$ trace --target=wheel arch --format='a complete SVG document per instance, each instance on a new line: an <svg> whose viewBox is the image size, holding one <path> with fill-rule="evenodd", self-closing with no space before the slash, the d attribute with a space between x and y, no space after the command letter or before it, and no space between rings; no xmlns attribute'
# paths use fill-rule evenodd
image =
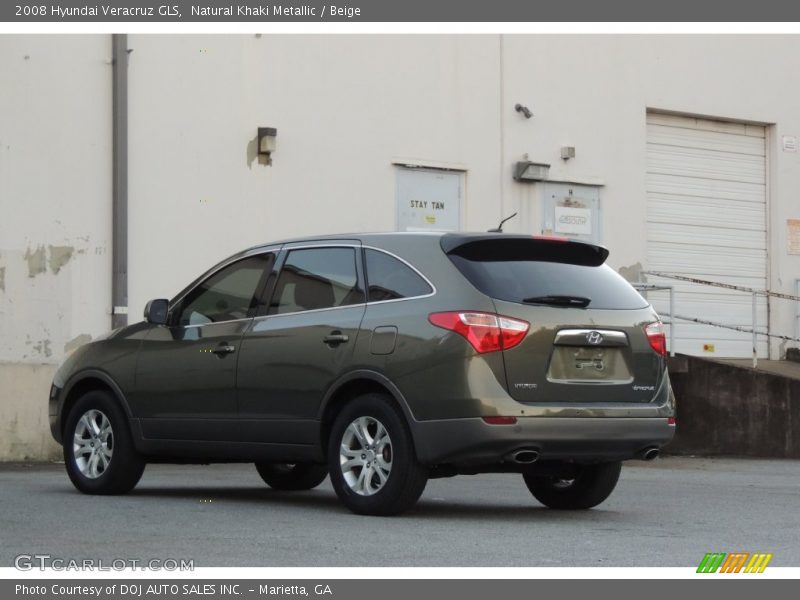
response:
<svg viewBox="0 0 800 600"><path fill-rule="evenodd" d="M415 424L416 420L401 391L384 375L375 371L367 370L358 370L350 373L340 378L331 386L323 399L318 417L320 424L320 443L323 455L326 454L330 431L336 416L343 407L351 400L361 395L372 392L386 394L402 412L411 433L415 448L418 448Z"/></svg>
<svg viewBox="0 0 800 600"><path fill-rule="evenodd" d="M62 437L67 415L79 398L91 391L100 390L110 392L123 409L130 425L132 414L124 394L119 386L106 372L91 369L82 371L74 375L66 384L63 391L58 411L58 430Z"/></svg>

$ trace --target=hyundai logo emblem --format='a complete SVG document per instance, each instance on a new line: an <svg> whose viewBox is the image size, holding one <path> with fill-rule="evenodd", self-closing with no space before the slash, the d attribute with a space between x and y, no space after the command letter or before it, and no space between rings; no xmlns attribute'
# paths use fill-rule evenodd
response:
<svg viewBox="0 0 800 600"><path fill-rule="evenodd" d="M603 336L597 331L591 331L586 334L586 340L589 344L594 345L599 345L603 340Z"/></svg>

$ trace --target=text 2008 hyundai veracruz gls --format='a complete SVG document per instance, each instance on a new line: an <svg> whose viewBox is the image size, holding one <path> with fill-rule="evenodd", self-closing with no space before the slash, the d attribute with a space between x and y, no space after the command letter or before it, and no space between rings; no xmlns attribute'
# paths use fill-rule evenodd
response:
<svg viewBox="0 0 800 600"><path fill-rule="evenodd" d="M144 321L118 330L75 351L57 371L49 398L52 435L63 445L67 474L80 491L99 494L125 493L136 485L147 462L253 462L266 484L284 490L312 489L328 475L340 500L356 514L396 514L415 504L429 478L486 472L520 473L532 494L547 507L585 510L604 501L616 485L623 459L652 458L674 435L674 401L665 365L666 338L654 309L621 277L605 264L607 249L574 241L505 234L397 234L358 235L283 242L251 248L216 265L174 298L149 302Z"/></svg>

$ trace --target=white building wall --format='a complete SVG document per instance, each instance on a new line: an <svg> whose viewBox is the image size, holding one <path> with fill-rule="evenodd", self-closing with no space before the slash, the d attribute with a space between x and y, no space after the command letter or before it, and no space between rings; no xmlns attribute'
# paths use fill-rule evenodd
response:
<svg viewBox="0 0 800 600"><path fill-rule="evenodd" d="M526 152L531 160L552 163L551 179L600 178L605 184L602 190L604 243L611 249L610 264L617 268L644 265L646 250L645 138L647 109L768 124L768 286L775 291L793 294L794 280L800 276L800 257L787 254L787 219L800 217L800 152L785 152L778 146L783 135L800 136L800 113L797 109L797 80L793 75L800 63L800 36L696 36L682 35L560 36L508 36L504 39L506 111L506 170ZM791 301L772 300L769 324L773 332L793 336L795 308ZM510 187L511 205L522 209L535 200L535 192L522 185ZM528 105L536 116L527 122L512 111L516 101ZM576 146L576 157L564 163L559 157L559 148L565 145ZM772 341L771 358L783 356L786 343Z"/></svg>
<svg viewBox="0 0 800 600"><path fill-rule="evenodd" d="M110 39L106 36L4 36L0 36L0 459L15 460L56 456L59 450L49 437L46 403L53 371L67 350L110 328L111 124L111 87Z"/></svg>
<svg viewBox="0 0 800 600"><path fill-rule="evenodd" d="M479 230L495 226L501 217L520 211L505 230L538 233L540 184L520 184L511 179L512 165L526 154L532 161L552 163L550 179L602 182L603 236L615 268L646 268L645 136L647 108L768 124L769 285L790 294L800 273L800 257L787 254L786 219L800 217L800 154L780 150L781 135L800 135L796 70L800 57L800 38L793 36L252 36L130 36L129 307L133 323L150 297L169 297L218 259L249 245L289 236L395 228L395 162L447 166L465 171L465 228ZM111 37L103 36L0 36L0 441L0 459L49 456L54 451L46 427L45 400L53 367L68 349L110 327L111 127ZM271 166L260 165L254 150L258 126L277 127L277 147ZM773 332L792 334L794 305L776 300L770 313ZM563 163L558 149L575 145L577 157ZM513 110L517 102L529 107L535 115L529 121ZM773 343L774 358L782 347Z"/></svg>
<svg viewBox="0 0 800 600"><path fill-rule="evenodd" d="M216 261L247 246L286 237L348 231L391 230L395 228L395 160L454 164L467 169L466 227L485 230L499 221L498 194L500 154L498 56L497 37L480 36L249 36L130 36L130 295L131 312L138 316L148 298L171 296ZM259 164L255 154L255 139L258 126L277 127L277 147L271 167Z"/></svg>

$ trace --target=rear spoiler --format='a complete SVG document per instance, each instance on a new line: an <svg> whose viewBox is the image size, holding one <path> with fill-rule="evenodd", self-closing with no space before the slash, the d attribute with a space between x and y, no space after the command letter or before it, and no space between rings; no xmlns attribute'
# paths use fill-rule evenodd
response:
<svg viewBox="0 0 800 600"><path fill-rule="evenodd" d="M505 261L532 261L553 262L589 266L601 266L609 256L609 250L605 247L560 237L536 236L528 236L515 234L487 233L466 234L460 233L443 234L440 244L446 254L460 257L470 260L477 260L486 262Z"/></svg>

